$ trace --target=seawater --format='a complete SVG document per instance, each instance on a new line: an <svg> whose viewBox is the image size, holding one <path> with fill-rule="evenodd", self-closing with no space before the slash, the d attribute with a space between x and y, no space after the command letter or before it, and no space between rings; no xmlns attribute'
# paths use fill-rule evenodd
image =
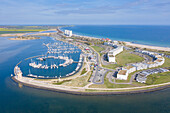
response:
<svg viewBox="0 0 170 113"><path fill-rule="evenodd" d="M169 110L170 102L170 88L164 90L148 93L137 94L131 95L123 95L101 96L83 96L67 94L49 91L22 86L19 87L18 84L13 81L10 76L13 71L15 65L20 61L28 57L32 56L37 55L37 52L42 53L46 52L46 48L41 45L45 39L46 43L51 41L51 37L45 37L41 40L14 41L10 40L6 37L0 37L0 113L88 113L120 113L124 112L129 113L168 113L170 109Z"/></svg>
<svg viewBox="0 0 170 113"><path fill-rule="evenodd" d="M109 38L112 40L127 41L136 43L141 44L157 46L170 47L170 26L160 26L138 25L77 25L73 27L65 27L60 29L62 30L66 30L64 29L72 30L74 34L88 36L100 38Z"/></svg>
<svg viewBox="0 0 170 113"><path fill-rule="evenodd" d="M46 59L46 61L40 61L36 60L37 56L36 58L32 58L27 60L22 60L21 64L19 64L19 68L20 66L22 73L23 71L23 76L27 76L28 74L39 75L37 76L52 77L65 77L67 73L68 74L74 71L75 71L76 68L78 63L73 63L65 67L60 67L59 64L63 63L66 61L59 59ZM49 37L40 37L43 38L39 41L29 41L28 45L32 46L31 47L28 51L27 49L28 52L34 50L35 52L33 56L31 57L41 55L46 55L48 50L47 51L47 47L43 45L43 42L47 44L48 43L52 44L55 43L59 43L62 41L54 40L53 38ZM64 51L63 50L59 50L62 52L58 54L49 54L46 56L63 56L63 55L73 59L75 61L79 61L79 59L81 52L82 51L76 47L73 48L77 48L79 52L80 53L64 53ZM35 62L36 64L41 63L41 64L50 66L54 64L55 64L59 67L57 68L52 68L52 70L49 66L49 69L34 68L29 66L30 61L31 62ZM63 41L61 46L60 44L61 47L65 45L62 44L67 44L64 42ZM72 46L74 45L70 45L69 47L74 47ZM30 58L30 55L29 56Z"/></svg>

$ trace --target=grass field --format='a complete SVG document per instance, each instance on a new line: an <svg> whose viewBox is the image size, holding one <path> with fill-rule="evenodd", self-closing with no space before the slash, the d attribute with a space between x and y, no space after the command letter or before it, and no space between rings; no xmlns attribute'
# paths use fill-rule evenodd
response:
<svg viewBox="0 0 170 113"><path fill-rule="evenodd" d="M150 74L147 78L146 84L149 85L159 84L163 83L170 82L170 72L166 72L164 73L160 73L151 75Z"/></svg>
<svg viewBox="0 0 170 113"><path fill-rule="evenodd" d="M116 56L116 60L117 64L102 65L103 67L111 69L114 69L121 66L125 66L126 64L131 63L141 62L145 59L144 58L134 54L129 53L130 51L125 50Z"/></svg>
<svg viewBox="0 0 170 113"><path fill-rule="evenodd" d="M108 65L102 65L102 67L110 69L116 69L116 68L121 66L122 65L114 64L110 64Z"/></svg>
<svg viewBox="0 0 170 113"><path fill-rule="evenodd" d="M161 66L159 67L170 67L170 58L163 57L165 58L165 63Z"/></svg>
<svg viewBox="0 0 170 113"><path fill-rule="evenodd" d="M99 53L101 53L99 52L104 50L104 48L97 46L90 46L94 49Z"/></svg>
<svg viewBox="0 0 170 113"><path fill-rule="evenodd" d="M66 82L72 81L70 80L64 80L64 81L53 83L55 85L60 85Z"/></svg>
<svg viewBox="0 0 170 113"><path fill-rule="evenodd" d="M0 31L0 34L8 34L21 33L34 32L38 32L36 31Z"/></svg>
<svg viewBox="0 0 170 113"><path fill-rule="evenodd" d="M89 83L88 80L91 72L89 72L86 76L75 78L77 79L73 79L70 81L62 83L62 85L70 86L79 87L83 87Z"/></svg>
<svg viewBox="0 0 170 113"><path fill-rule="evenodd" d="M132 63L141 62L145 59L144 58L134 54L128 53L131 51L124 50L124 51L117 55L116 57L116 61L118 65L124 66L129 63Z"/></svg>
<svg viewBox="0 0 170 113"><path fill-rule="evenodd" d="M47 29L12 29L0 28L0 31L42 31Z"/></svg>
<svg viewBox="0 0 170 113"><path fill-rule="evenodd" d="M81 73L81 75L82 75L87 72L86 69L87 68L84 68Z"/></svg>

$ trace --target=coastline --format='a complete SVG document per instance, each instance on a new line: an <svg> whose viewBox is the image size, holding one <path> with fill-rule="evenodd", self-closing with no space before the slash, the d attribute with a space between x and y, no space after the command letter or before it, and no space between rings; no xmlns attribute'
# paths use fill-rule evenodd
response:
<svg viewBox="0 0 170 113"><path fill-rule="evenodd" d="M25 79L19 80L15 77L12 77L12 78L15 82L23 84L23 85L35 88L47 90L52 91L62 92L64 93L80 95L107 95L124 94L132 94L148 92L152 92L158 90L164 89L170 87L170 82L161 84L147 86L141 87L122 88L93 88L77 87L69 87L61 85L57 85L45 84L46 85L39 83L40 84L35 84L34 81L29 82L31 81ZM146 46L144 45L140 45L141 47ZM154 49L159 49L157 47L155 48L155 45L154 48ZM94 38L92 37L87 37L90 38Z"/></svg>
<svg viewBox="0 0 170 113"><path fill-rule="evenodd" d="M134 43L130 42L122 41L120 42L124 42L127 46L136 47L144 49L144 48L154 50L162 51L166 51L170 52L170 47L166 47L156 46L141 44ZM75 35L75 34L72 36L78 36L87 38L92 39L102 39L100 38L99 38L87 36ZM118 39L117 41L119 41Z"/></svg>
<svg viewBox="0 0 170 113"><path fill-rule="evenodd" d="M16 38L7 38L10 40L33 40L42 39L40 38L32 38L28 39L30 38L26 39Z"/></svg>
<svg viewBox="0 0 170 113"><path fill-rule="evenodd" d="M53 33L43 33L43 31L39 31L39 32L26 32L26 33L7 33L7 34L0 34L0 37L19 37L19 36L23 36L28 34L29 35L30 34L30 35L39 35L39 36L50 36L51 34L53 34ZM49 29L49 30L45 30L45 31L51 31L51 30L58 31L56 29ZM54 32L54 33L56 33ZM33 33L33 34L32 33ZM35 34L34 34L35 33Z"/></svg>
<svg viewBox="0 0 170 113"><path fill-rule="evenodd" d="M149 49L161 51L166 51L170 52L170 47L166 47L156 46L141 44L133 43L126 41L122 41L120 42L124 42L127 46L136 47L144 49L144 48ZM27 33L22 33L8 34L0 34L0 37L8 37L19 36L23 36L29 33L35 33L33 32L29 32ZM37 32L37 34L31 34L34 35L45 36L49 36L54 33L47 33ZM92 39L102 39L100 38L94 37L81 35L73 34L73 36L78 36L87 38ZM61 27L56 30L55 28L56 31L62 31L63 32L61 29ZM46 30L46 31L55 30L53 29L48 29L50 30ZM119 41L118 39L117 41Z"/></svg>
<svg viewBox="0 0 170 113"><path fill-rule="evenodd" d="M8 34L0 34L0 37L11 37L18 36L22 36L28 33L32 33L33 32L28 32L26 33L20 33Z"/></svg>
<svg viewBox="0 0 170 113"><path fill-rule="evenodd" d="M151 45L143 44L133 43L129 41L125 41L115 40L118 41L126 43L126 45L133 47L143 48L144 50L144 48L149 49L161 51L166 51L170 52L170 47L164 47L156 45ZM73 34L73 36L78 36L92 39L102 39L102 38L90 36L83 35ZM60 28L58 29L63 32Z"/></svg>
<svg viewBox="0 0 170 113"><path fill-rule="evenodd" d="M132 42L125 42L127 46L136 47L144 49L144 48L149 49L155 50L155 49L159 51L170 51L170 48L168 47L167 47L153 46L140 44L130 43Z"/></svg>
<svg viewBox="0 0 170 113"><path fill-rule="evenodd" d="M42 86L33 84L31 84L17 80L15 77L12 77L12 80L17 83L26 86L38 89L46 90L47 91L51 91L63 93L77 95L90 96L105 95L120 95L133 94L137 94L141 93L152 92L165 89L170 87L170 83L169 83L166 85L161 86L153 88L148 89L144 89L132 91L114 91L116 92L110 91L92 91L94 92L90 91L83 91L69 90L61 88L48 87L47 85L45 86L46 85Z"/></svg>

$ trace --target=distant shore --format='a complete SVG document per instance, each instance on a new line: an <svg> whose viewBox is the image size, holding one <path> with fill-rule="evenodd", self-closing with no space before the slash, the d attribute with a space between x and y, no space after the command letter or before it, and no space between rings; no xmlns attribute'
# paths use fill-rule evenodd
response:
<svg viewBox="0 0 170 113"><path fill-rule="evenodd" d="M12 38L7 38L10 40L29 40L42 39L39 37L27 36L18 36L20 37Z"/></svg>
<svg viewBox="0 0 170 113"><path fill-rule="evenodd" d="M54 33L43 33L42 31L41 32L26 32L26 33L7 33L7 34L0 34L0 37L19 37L19 36L24 36L27 35L28 33L30 33L31 35L39 35L39 36L49 36ZM56 30L56 29L50 29L45 31ZM32 34L31 33L32 33ZM35 33L35 34L34 34Z"/></svg>
<svg viewBox="0 0 170 113"><path fill-rule="evenodd" d="M162 51L166 51L170 52L170 48L168 47L166 47L154 46L148 45L138 44L130 42L120 41L123 42L128 46L135 47L143 49L146 49L144 48L148 49ZM85 37L91 39L102 39L100 38L99 38L87 36L75 35L75 34L72 36L76 36ZM118 40L117 39L117 41L118 41Z"/></svg>
<svg viewBox="0 0 170 113"><path fill-rule="evenodd" d="M165 47L153 46L145 45L141 44L137 44L129 42L125 42L127 46L135 47L143 49L147 48L145 49L150 49L162 51L170 51L170 48L169 47Z"/></svg>
<svg viewBox="0 0 170 113"><path fill-rule="evenodd" d="M139 44L128 42L123 41L121 42L126 42L124 43L128 46L140 48L145 49L143 48L149 49L162 51L166 51L170 52L170 48L168 47L153 46L141 44ZM17 36L23 36L29 33L31 32L29 32L27 33L23 33L9 34L0 34L0 37L15 37L13 36L17 37L15 36L19 37ZM36 34L31 34L33 35L48 36L49 36L54 33L43 33L39 32ZM87 36L84 36L73 34L73 36L77 36L89 38L94 39L101 39L99 38ZM57 29L60 31L61 31L59 28ZM54 30L53 28L52 30ZM12 38L11 40L13 40ZM15 40L17 40L16 38Z"/></svg>
<svg viewBox="0 0 170 113"><path fill-rule="evenodd" d="M21 36L28 34L26 33L13 33L11 34L0 34L0 37L8 37ZM29 33L30 33L30 32L29 31Z"/></svg>
<svg viewBox="0 0 170 113"><path fill-rule="evenodd" d="M170 47L166 47L156 46L141 44L131 43L133 42L120 41L123 42L128 46L135 47L143 49L146 49L144 48L148 49L162 51L166 51L170 52ZM85 36L81 35L73 34L73 36L78 36L92 39L102 39L97 37ZM63 31L61 29L58 30ZM119 41L118 39L117 41Z"/></svg>

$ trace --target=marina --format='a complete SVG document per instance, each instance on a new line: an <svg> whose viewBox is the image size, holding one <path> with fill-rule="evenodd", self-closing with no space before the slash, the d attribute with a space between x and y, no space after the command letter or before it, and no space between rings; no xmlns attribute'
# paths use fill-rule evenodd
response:
<svg viewBox="0 0 170 113"><path fill-rule="evenodd" d="M82 54L80 49L75 45L68 43L52 39L51 41L45 44L44 42L41 44L44 50L45 49L47 51L42 54L43 55L30 56L32 57L27 58L17 65L17 66L21 68L22 75L25 76L33 78L41 78L46 79L57 78L61 78L71 76L77 73L81 67L83 62L83 54Z"/></svg>

